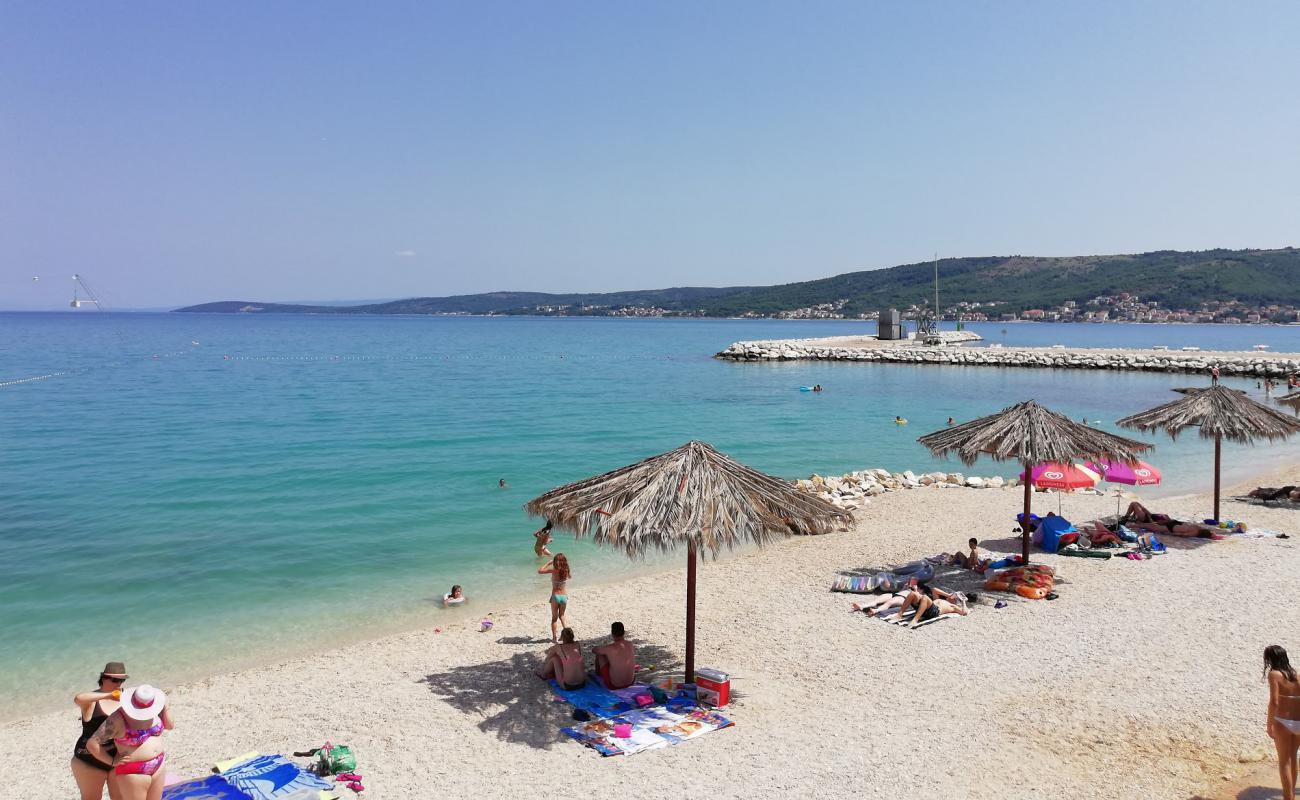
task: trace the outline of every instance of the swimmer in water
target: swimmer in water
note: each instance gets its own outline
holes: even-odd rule
[[[950,416],[947,420],[947,424],[948,426],[952,426],[956,424],[954,418]]]
[[[907,420],[900,416],[896,416],[894,422],[898,425],[902,425],[907,424]]]
[[[498,484],[499,488],[503,489],[507,488],[507,484],[504,478],[500,478]]]
[[[444,607],[449,607],[461,605],[465,602],[466,598],[460,585],[453,585],[448,593],[444,595],[443,602]]]
[[[815,392],[819,392],[823,391],[823,387],[819,384],[816,384],[813,388],[814,393]]]
[[[536,555],[540,557],[549,557],[552,555],[547,546],[551,541],[552,522],[548,519],[545,525],[534,533],[536,541],[534,547]]]

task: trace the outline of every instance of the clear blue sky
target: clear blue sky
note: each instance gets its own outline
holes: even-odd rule
[[[0,308],[65,307],[77,271],[116,306],[163,306],[222,299],[360,299],[502,290],[597,290],[786,282],[949,255],[1073,254],[1300,245],[1300,3],[786,2],[168,2],[98,3],[0,0]]]

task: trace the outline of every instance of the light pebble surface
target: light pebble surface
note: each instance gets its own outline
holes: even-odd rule
[[[354,745],[370,798],[615,796],[629,798],[680,796],[732,798],[873,796],[967,798],[1185,798],[1216,793],[1273,755],[1264,731],[1266,688],[1260,673],[1262,648],[1275,641],[1300,652],[1300,617],[1291,608],[1300,571],[1295,540],[1170,541],[1170,553],[1145,562],[1042,557],[1065,575],[1054,601],[1020,601],[996,611],[985,593],[969,616],[910,631],[848,611],[855,597],[826,590],[835,571],[898,563],[959,547],[973,534],[992,552],[1019,552],[1011,531],[1020,489],[909,490],[873,498],[850,531],[803,538],[701,565],[697,663],[729,671],[736,698],[727,713],[738,725],[681,745],[625,758],[602,758],[559,734],[569,715],[531,674],[545,645],[548,616],[543,597],[524,607],[494,610],[495,629],[484,634],[463,617],[436,635],[448,616],[432,614],[427,629],[180,686],[172,693],[178,729],[166,735],[169,769],[186,776],[202,776],[214,760],[252,750],[289,753],[331,740]],[[583,586],[582,564],[576,564],[570,621],[582,639],[594,644],[613,618],[623,619],[643,663],[669,669],[683,645],[684,569],[606,586]],[[3,795],[33,800],[76,796],[67,761],[79,727],[71,703],[68,709],[4,724]],[[1226,503],[1225,515],[1300,538],[1300,512]],[[1077,521],[1116,510],[1114,497],[1066,495],[1064,515]],[[1210,499],[1198,495],[1150,503],[1182,519],[1206,516]],[[1300,466],[1251,483],[1300,483]],[[1036,509],[1055,509],[1055,495],[1036,495]]]

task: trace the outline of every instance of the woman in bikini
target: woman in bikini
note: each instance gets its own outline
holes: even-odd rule
[[[1139,502],[1133,501],[1119,520],[1119,524],[1155,533],[1166,533],[1183,537],[1222,538],[1214,527],[1196,523],[1179,521],[1163,514],[1154,514]]]
[[[120,800],[161,800],[165,782],[165,754],[161,739],[163,732],[173,728],[166,697],[162,691],[147,684],[123,691],[118,708],[104,722],[87,743],[89,753],[100,760],[113,763],[112,781],[115,783]],[[115,755],[108,756],[109,746],[115,746]]]
[[[535,672],[544,679],[554,679],[567,690],[575,691],[584,687],[586,682],[586,674],[580,645],[575,641],[575,634],[571,628],[566,627],[561,631],[559,643],[547,649],[542,667]]]
[[[1267,712],[1267,733],[1274,741],[1278,756],[1283,800],[1294,800],[1297,771],[1297,750],[1300,746],[1300,682],[1295,671],[1290,664],[1287,652],[1280,645],[1269,645],[1264,652],[1265,673],[1269,686],[1270,697]]]
[[[561,627],[567,627],[564,616],[567,608],[568,598],[566,592],[566,584],[571,575],[567,559],[562,553],[558,553],[538,570],[539,574],[551,574],[551,594],[549,599],[551,610],[551,638],[554,643],[559,643],[556,633],[557,620]]]
[[[112,768],[111,761],[116,751],[110,747],[106,753],[108,758],[102,760],[89,753],[87,743],[108,717],[117,709],[123,683],[128,677],[122,662],[108,662],[98,677],[98,690],[76,694],[74,701],[80,709],[82,732],[76,743],[70,768],[79,788],[81,800],[101,800],[107,785],[110,800],[119,800],[115,783],[109,780]]]

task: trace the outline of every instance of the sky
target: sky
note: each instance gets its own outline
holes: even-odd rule
[[[689,285],[767,285],[949,256],[1086,254],[1300,245],[1300,4],[1289,2],[746,2],[248,2],[0,2],[0,309],[66,308],[79,272],[111,308],[169,307],[225,299],[269,301],[360,300],[504,290],[599,291]]]

